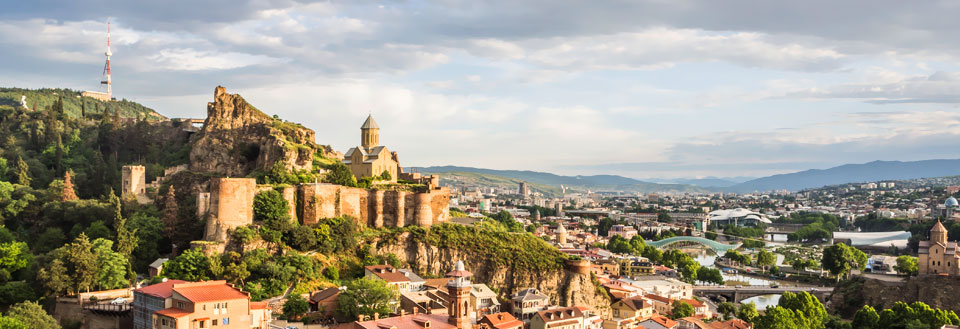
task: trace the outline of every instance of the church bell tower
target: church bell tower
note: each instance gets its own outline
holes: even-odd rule
[[[453,271],[446,274],[446,277],[452,278],[447,285],[448,293],[451,299],[448,309],[448,323],[455,326],[459,329],[468,329],[472,327],[469,318],[468,304],[471,288],[471,283],[468,278],[473,274],[465,270],[463,261],[458,261]]]
[[[361,145],[365,148],[369,148],[379,146],[379,128],[377,124],[373,119],[371,113],[361,127]]]

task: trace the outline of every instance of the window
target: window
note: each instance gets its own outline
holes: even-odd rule
[[[183,309],[183,303],[179,301],[177,303],[177,308],[182,309]]]
[[[211,320],[211,326],[217,326],[217,321],[218,320],[215,319]]]
[[[222,324],[225,325],[229,325],[229,318],[223,318],[222,320]]]
[[[161,320],[161,324],[165,326],[167,325],[167,322],[165,318],[162,318]]]
[[[199,322],[199,328],[206,328],[206,321],[202,320],[200,321]]]

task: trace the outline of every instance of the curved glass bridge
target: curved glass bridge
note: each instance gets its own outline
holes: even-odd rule
[[[727,244],[708,239],[702,237],[686,236],[676,236],[656,241],[645,241],[647,245],[650,245],[659,248],[680,242],[691,242],[700,244],[712,249],[717,253],[721,255],[727,251],[739,247],[742,243],[732,244]]]

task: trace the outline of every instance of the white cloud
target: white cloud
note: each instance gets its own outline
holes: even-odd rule
[[[187,71],[210,70],[222,70],[233,69],[257,65],[266,65],[282,63],[285,60],[266,56],[232,52],[199,51],[194,49],[163,49],[156,54],[147,58],[155,64],[151,69],[158,70],[178,70]]]

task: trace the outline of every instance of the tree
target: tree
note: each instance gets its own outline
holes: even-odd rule
[[[59,259],[53,259],[48,267],[39,269],[37,276],[43,285],[52,295],[57,296],[63,295],[71,288],[72,284],[71,279],[63,262]]]
[[[298,294],[293,294],[287,298],[282,307],[283,314],[289,319],[298,319],[309,310],[309,305],[305,299]]]
[[[894,268],[898,273],[909,276],[913,275],[917,275],[918,271],[918,262],[916,257],[905,255],[903,255],[898,257],[896,261],[897,263]]]
[[[285,236],[286,244],[300,251],[305,251],[311,249],[317,242],[316,234],[312,228],[305,226],[297,226],[287,232]]]
[[[353,187],[357,187],[357,181],[351,170],[344,164],[339,161],[329,167],[328,170],[323,179],[324,182],[334,184]]]
[[[697,271],[697,280],[704,282],[709,283],[720,285],[724,284],[725,282],[720,271],[716,268],[700,267]]]
[[[254,209],[254,220],[260,221],[264,223],[266,227],[279,231],[283,231],[290,223],[289,206],[281,193],[275,190],[271,189],[256,194],[253,205]]]
[[[717,312],[723,315],[724,319],[729,319],[737,313],[736,305],[730,302],[722,302],[717,305]]]
[[[763,268],[764,272],[768,266],[774,265],[776,262],[776,256],[772,253],[768,252],[765,250],[761,250],[757,255],[757,259],[756,263]]]
[[[68,251],[67,258],[73,269],[73,280],[75,292],[88,291],[93,287],[97,280],[98,269],[97,266],[97,257],[92,251],[92,245],[85,233],[81,233],[70,245]]]
[[[346,284],[346,290],[341,293],[338,298],[339,305],[337,310],[342,316],[352,319],[356,319],[358,315],[364,315],[370,317],[376,314],[381,314],[385,315],[391,313],[391,301],[395,299],[397,294],[395,290],[387,286],[386,282],[381,280],[375,279],[360,278],[351,281]]]
[[[861,270],[866,267],[867,258],[866,254],[855,248],[847,246],[841,243],[838,243],[824,249],[821,263],[824,268],[837,277],[837,282],[842,277],[848,276],[850,272],[853,268],[857,268]]]
[[[606,237],[608,234],[609,229],[615,224],[614,220],[608,217],[604,217],[598,221],[597,227],[597,231],[598,235]]]
[[[634,250],[630,243],[624,238],[618,235],[615,235],[609,239],[606,249],[612,252],[622,254],[633,254]]]
[[[210,260],[197,248],[187,250],[180,255],[164,264],[163,272],[164,276],[173,279],[179,279],[189,281],[209,280],[211,276],[210,267]]]
[[[178,222],[178,215],[179,211],[178,204],[176,200],[175,190],[173,185],[170,185],[164,199],[164,206],[162,216],[164,227],[164,233],[168,238],[172,238]]]
[[[17,241],[14,242],[0,243],[0,272],[4,272],[8,278],[10,274],[26,267],[32,259],[32,255],[29,253],[29,249],[26,243]]]
[[[808,329],[803,321],[799,321],[802,316],[798,314],[798,312],[777,306],[775,307],[768,308],[763,316],[758,317],[754,323],[754,329]],[[821,328],[823,328],[821,323]]]
[[[19,320],[12,317],[0,315],[0,329],[28,329],[27,325]]]
[[[98,275],[97,283],[100,288],[105,290],[116,289],[129,286],[128,274],[130,266],[129,261],[124,255],[119,252],[113,251],[113,241],[102,239],[103,238],[94,240],[92,250],[97,259]]]
[[[112,205],[114,209],[113,219],[115,228],[117,233],[117,251],[125,258],[129,261],[132,257],[133,250],[137,247],[138,242],[136,229],[130,230],[127,226],[127,219],[122,216],[122,205],[120,199],[115,194],[111,194],[110,199]]]
[[[694,308],[689,304],[685,302],[681,301],[674,301],[671,310],[671,318],[676,319],[692,316],[694,313]]]
[[[802,316],[797,319],[797,323],[805,323],[810,328],[823,328],[823,323],[826,319],[828,314],[822,303],[814,296],[806,292],[800,292],[795,294],[791,292],[785,292],[781,297],[778,303],[778,307],[781,307],[798,312]]]
[[[22,157],[18,155],[16,163],[15,183],[21,185],[30,186],[31,179],[29,173],[29,167],[26,162],[22,158]]]
[[[63,190],[61,194],[61,201],[74,201],[78,200],[74,187],[72,180],[70,171],[66,171],[64,175],[63,186]]]
[[[380,180],[389,181],[393,180],[392,179],[392,177],[389,171],[388,170],[384,170],[380,175]]]
[[[61,328],[56,319],[47,313],[38,303],[30,301],[14,304],[7,312],[7,316],[16,319],[25,324],[28,328],[35,329],[57,329]]]
[[[224,272],[224,276],[227,281],[234,284],[244,285],[244,280],[252,274],[249,271],[245,262],[242,262],[238,264],[232,263],[227,266]]]
[[[737,318],[749,322],[753,323],[759,315],[758,311],[756,309],[756,304],[752,303],[741,304],[739,309],[737,313]]]
[[[878,328],[879,316],[875,309],[868,305],[864,305],[861,309],[856,312],[853,318],[852,325],[852,329],[873,329]]]

